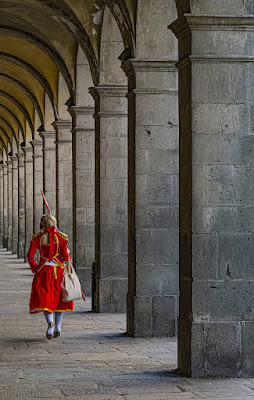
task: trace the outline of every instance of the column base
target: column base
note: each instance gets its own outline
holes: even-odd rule
[[[25,260],[25,243],[23,242],[18,242],[18,258],[24,258]]]
[[[109,278],[107,279],[96,279],[96,290],[98,290],[99,296],[96,296],[95,300],[95,304],[93,304],[93,312],[110,313],[126,313],[126,295],[128,288],[128,278]]]
[[[18,252],[18,243],[17,239],[12,239],[12,254],[17,254]]]
[[[127,297],[127,335],[134,337],[143,337],[147,336],[156,337],[173,337],[176,335],[177,327],[178,303],[178,296],[136,296],[128,292]]]
[[[3,237],[3,247],[7,249],[8,245],[8,238],[5,234]]]
[[[12,251],[12,240],[14,240],[10,237],[8,237],[7,240],[7,247],[8,251]]]
[[[194,323],[179,318],[178,338],[179,342],[178,361],[178,373],[195,378],[201,378],[216,377],[220,378],[235,377],[240,377],[249,378],[254,377],[254,321]]]

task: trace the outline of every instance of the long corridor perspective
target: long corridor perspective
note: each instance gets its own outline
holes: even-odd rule
[[[4,249],[0,249],[0,314],[1,318],[0,333],[0,399],[17,398],[42,399],[53,400],[58,399],[81,400],[166,400],[219,399],[241,400],[254,398],[254,379],[202,380],[180,377],[175,374],[177,349],[175,338],[130,338],[125,335],[125,314],[97,314],[89,312],[89,298],[87,304],[82,301],[75,302],[75,312],[64,316],[62,337],[48,341],[45,336],[46,325],[42,314],[29,315],[28,308],[32,274],[28,266]]]

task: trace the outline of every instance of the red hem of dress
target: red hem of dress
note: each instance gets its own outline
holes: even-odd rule
[[[30,310],[30,314],[33,314],[41,312],[46,311],[50,313],[59,312],[73,312],[74,310],[74,308],[70,309],[61,310],[55,309],[56,310],[51,310],[47,308],[31,308]]]

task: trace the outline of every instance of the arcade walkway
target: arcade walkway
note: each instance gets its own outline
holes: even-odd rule
[[[171,400],[206,399],[254,399],[254,379],[248,380],[237,379],[231,380],[192,380],[175,376],[171,372],[176,366],[176,339],[135,339],[124,336],[125,328],[125,316],[121,314],[93,314],[89,312],[90,303],[78,302],[75,313],[66,317],[63,326],[63,334],[61,338],[49,341],[44,337],[45,323],[42,315],[29,316],[28,312],[29,294],[32,277],[28,265],[17,259],[4,249],[0,249],[0,313],[1,317],[0,334],[0,399],[21,398],[37,399],[44,398],[48,400],[64,398],[71,400]]]

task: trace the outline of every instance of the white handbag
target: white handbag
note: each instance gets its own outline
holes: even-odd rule
[[[68,263],[68,271],[65,265],[64,272],[64,274],[62,284],[62,288],[61,292],[62,296],[62,301],[64,302],[68,302],[81,299],[83,297],[82,295],[82,291],[80,282],[71,262],[70,263],[70,258],[69,256]]]

